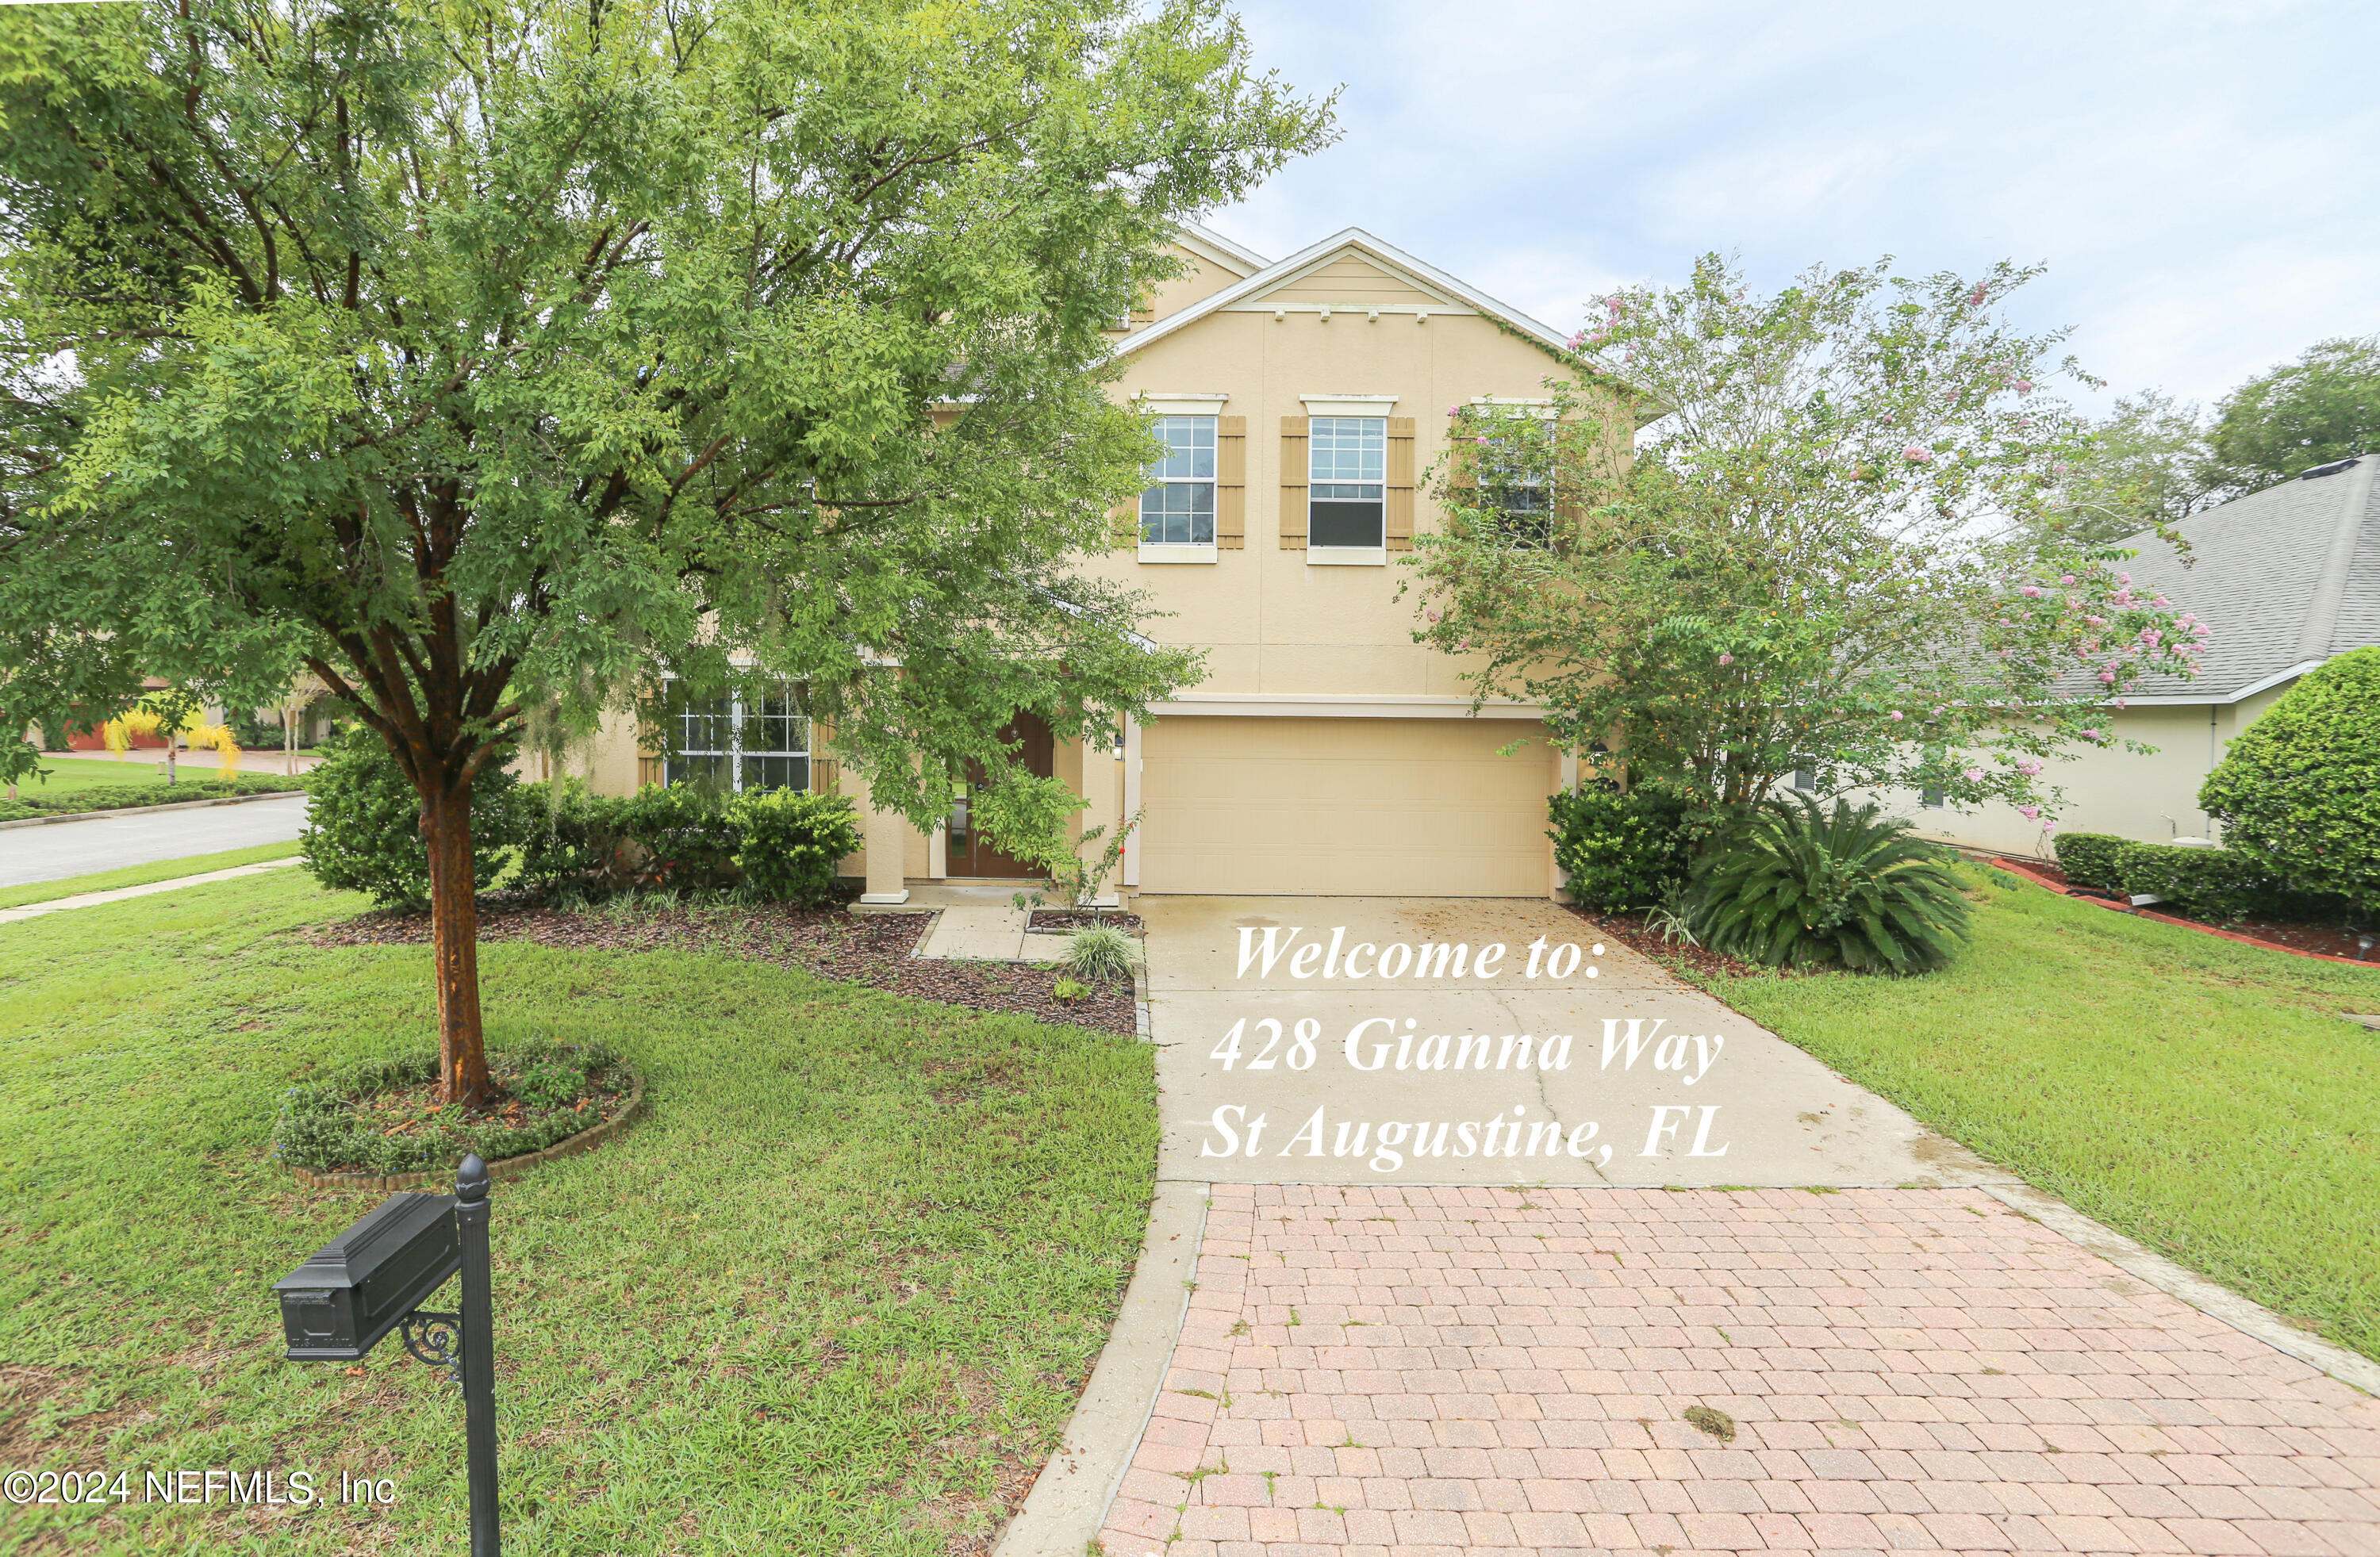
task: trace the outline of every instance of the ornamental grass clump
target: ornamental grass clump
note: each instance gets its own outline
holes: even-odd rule
[[[1091,983],[1120,983],[1130,979],[1137,963],[1137,951],[1131,936],[1120,928],[1104,924],[1073,931],[1058,961],[1066,972]]]
[[[1798,794],[1760,810],[1742,831],[1714,845],[1695,864],[1694,930],[1706,947],[1750,961],[1783,968],[1838,966],[1858,972],[1911,974],[1947,966],[1968,936],[1968,906],[1960,881],[1937,848],[1914,837],[1904,821],[1880,815],[1878,806],[1835,801],[1830,813],[1814,796]]]

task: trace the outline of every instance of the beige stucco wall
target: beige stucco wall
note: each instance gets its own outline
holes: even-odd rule
[[[1307,414],[1301,395],[1396,395],[1380,414],[1415,419],[1417,467],[1425,467],[1443,451],[1448,406],[1481,396],[1524,398],[1541,394],[1553,363],[1547,354],[1467,312],[1434,310],[1425,323],[1410,314],[1333,313],[1289,312],[1277,320],[1268,296],[1238,311],[1221,311],[1133,353],[1115,389],[1120,395],[1227,394],[1219,414],[1247,418],[1245,549],[1219,551],[1214,563],[1143,563],[1130,550],[1094,560],[1090,569],[1149,591],[1164,612],[1146,629],[1162,642],[1199,646],[1208,652],[1203,692],[1460,694],[1459,662],[1412,642],[1418,605],[1397,592],[1413,572],[1392,553],[1385,566],[1323,565],[1279,546],[1282,417]],[[1439,513],[1423,491],[1416,500],[1416,532],[1434,529]],[[1381,286],[1403,284],[1371,270]]]
[[[1148,290],[1146,311],[1152,320],[1163,319],[1243,280],[1252,272],[1224,263],[1183,246],[1169,246],[1169,252],[1185,262],[1182,274],[1155,283]]]
[[[2252,723],[2289,689],[2286,683],[2232,704],[2129,707],[2111,716],[2118,744],[2077,748],[2070,761],[2051,764],[2043,779],[2064,791],[2056,812],[2058,831],[2100,833],[2160,843],[2180,836],[2220,839],[2219,827],[2197,805],[2200,787],[2237,734]],[[1888,808],[1912,819],[1925,835],[1971,846],[2022,855],[2048,855],[2049,844],[2038,821],[2028,821],[2010,806],[1995,804],[1969,813],[1923,808],[1908,791],[1887,795]],[[2125,750],[2123,742],[2137,742],[2157,748],[2152,754]]]

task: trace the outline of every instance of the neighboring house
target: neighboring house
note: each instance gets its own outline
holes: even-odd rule
[[[1273,263],[1200,228],[1179,237],[1186,273],[1164,283],[1116,333],[1120,393],[1154,416],[1169,453],[1140,502],[1141,544],[1091,563],[1153,594],[1152,636],[1205,649],[1208,677],[1108,742],[1056,743],[1034,720],[1018,730],[1029,766],[1074,784],[1088,802],[1085,827],[1146,813],[1122,866],[1122,887],[1152,893],[1388,894],[1546,897],[1560,885],[1546,832],[1548,794],[1575,778],[1575,765],[1543,743],[1536,707],[1494,703],[1475,718],[1455,661],[1413,642],[1416,603],[1398,596],[1415,536],[1436,523],[1420,482],[1444,442],[1451,404],[1542,402],[1562,343],[1558,332],[1357,229]],[[892,814],[870,813],[863,869],[870,900],[898,901],[907,881],[1034,874],[979,837],[962,797],[948,821],[925,835]],[[801,719],[763,720],[777,742],[767,752],[731,749],[736,720],[695,713],[674,732],[669,777],[699,763],[727,779],[807,782],[808,740]],[[598,787],[625,790],[658,766],[613,730],[594,753]]]
[[[2380,495],[2374,489],[2380,456],[2310,468],[2301,477],[2184,519],[2177,527],[2190,546],[2187,559],[2151,531],[2122,543],[2140,554],[2123,566],[2140,593],[2164,595],[2211,628],[2197,678],[2145,678],[2112,718],[2116,735],[2158,748],[2147,756],[2115,746],[2087,750],[2073,762],[2053,765],[2046,777],[2066,791],[2058,829],[2105,833],[2149,841],[2217,838],[2215,822],[2198,808],[2198,789],[2235,736],[2254,721],[2303,674],[2333,656],[2380,642]],[[2004,805],[1967,814],[1912,808],[1922,831],[1953,841],[2008,851],[2033,852],[2045,847],[2043,829]]]

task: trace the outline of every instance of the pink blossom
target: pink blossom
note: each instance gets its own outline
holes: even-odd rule
[[[1979,284],[1967,295],[1967,301],[1970,306],[1980,306],[1985,301],[1988,295],[1987,286],[1984,284]]]
[[[2154,628],[2145,628],[2140,634],[2140,640],[2144,644],[2152,647],[2155,646],[2161,640],[2161,634]]]
[[[2020,395],[2028,395],[2034,391],[2034,385],[2030,379],[2020,379],[2015,381],[2013,387]]]
[[[2104,684],[2113,685],[2117,679],[2116,673],[2112,670],[2102,670],[2098,675],[2097,679]]]
[[[1900,721],[1903,719],[1903,714],[1898,710],[1890,711],[1889,718],[1894,721]]]
[[[2169,608],[2171,602],[2165,597],[2159,595],[2154,597],[2153,604],[2155,608],[2162,609]]]
[[[2058,824],[2053,820],[2042,822],[2042,831],[2046,834],[2055,833],[2058,829]]]
[[[2100,738],[2100,730],[2095,727],[2082,729],[2079,732],[2081,738],[2096,742]]]
[[[2043,770],[2043,764],[2037,760],[2024,758],[2014,765],[2019,773],[2028,778],[2038,776]]]
[[[1913,464],[1930,464],[1934,457],[1931,452],[1920,446],[1912,444],[1904,448],[1903,454],[1905,459]]]
[[[1723,666],[1734,663],[1732,654],[1722,653],[1718,658],[1718,663]]]
[[[2095,615],[2087,615],[2084,620],[2087,626],[2095,629],[2105,628],[2107,624],[2107,619]]]
[[[2074,585],[2077,581],[2075,575],[2069,573],[2062,575],[2060,582],[2063,585]]]
[[[1441,613],[1433,608],[1426,612],[1427,621],[1432,624],[1438,623],[1441,619]]]
[[[1964,770],[1963,777],[1967,782],[1981,782],[1985,776],[1984,769],[1973,767]]]
[[[2203,623],[2193,625],[2192,631],[2195,635],[2202,638],[2210,635],[2210,629]]]
[[[1460,406],[1456,404],[1451,404],[1447,409],[1447,416],[1451,418],[1460,416]]]
[[[2117,710],[2120,710],[2126,707],[2126,700],[2122,698],[2118,698],[2113,701],[2112,706]]]
[[[2033,585],[2027,585],[2022,587],[2021,593],[2027,597],[2040,597],[2044,593],[2040,586]]]
[[[2018,808],[2021,814],[2029,820],[2037,819],[2040,814],[2038,807],[2031,805],[2024,805]]]

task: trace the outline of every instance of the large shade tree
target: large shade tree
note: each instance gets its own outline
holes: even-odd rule
[[[997,731],[1024,707],[1068,734],[1142,705],[1191,670],[1130,631],[1144,605],[1075,565],[1110,542],[1107,511],[1136,486],[1146,434],[1101,392],[1104,333],[1159,273],[1171,227],[1327,137],[1328,109],[1249,71],[1237,23],[1213,0],[980,0],[956,5],[889,0],[144,0],[126,6],[12,8],[0,24],[0,308],[6,314],[7,622],[135,648],[157,671],[228,678],[304,669],[380,736],[418,792],[430,851],[443,1058],[450,1096],[485,1095],[468,831],[474,778],[510,756],[529,720],[579,730],[667,672],[711,688],[735,672],[791,684],[882,803],[930,818],[961,764],[1012,770]]]
[[[1777,294],[1756,294],[1729,262],[1708,256],[1684,284],[1614,294],[1539,406],[1451,406],[1455,430],[1433,479],[1448,522],[1418,545],[1423,640],[1463,657],[1475,690],[1544,704],[1550,738],[1575,751],[1623,751],[1626,772],[1712,808],[1743,807],[1800,769],[1815,769],[1828,791],[1922,786],[1960,805],[1997,799],[2040,811],[2048,760],[2112,735],[2107,712],[2145,669],[2190,674],[2201,634],[2178,604],[2132,591],[2117,554],[2037,540],[2080,431],[2046,389],[2055,338],[2016,331],[1998,307],[2027,272],[2002,266],[1980,279],[1894,277],[1886,266],[1811,271]]]

